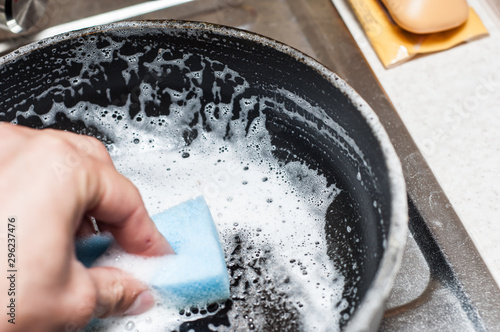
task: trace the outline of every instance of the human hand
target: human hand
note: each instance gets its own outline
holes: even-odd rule
[[[76,259],[74,246],[75,236],[92,228],[87,216],[94,216],[98,222],[100,229],[111,232],[123,249],[130,253],[147,256],[154,256],[174,253],[172,248],[158,231],[148,215],[137,188],[116,170],[103,144],[94,138],[55,130],[36,130],[0,122],[0,271],[5,274],[9,269],[6,249],[8,239],[15,235],[15,253],[15,324],[7,322],[12,316],[1,314],[0,331],[73,331],[85,325],[93,317],[142,313],[154,305],[152,294],[145,285],[118,269],[102,267],[86,268]],[[0,279],[0,296],[3,313],[13,297],[7,295],[11,284],[3,274]],[[13,232],[8,231],[8,219],[15,217]]]

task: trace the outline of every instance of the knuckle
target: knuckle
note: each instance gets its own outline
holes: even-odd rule
[[[93,317],[97,304],[98,295],[96,289],[93,287],[85,287],[84,289],[79,291],[79,295],[78,296],[79,302],[77,306],[76,311],[77,324],[81,325],[86,323]]]
[[[49,130],[45,130],[32,140],[35,147],[41,146],[47,151],[51,151],[55,153],[69,153],[75,151],[71,143],[53,134],[54,133],[46,132]]]
[[[103,303],[98,302],[95,307],[94,312],[95,317],[100,318],[105,318],[110,316],[112,312],[110,306]]]
[[[71,287],[66,289],[67,291],[63,301],[64,305],[57,310],[60,312],[60,317],[66,321],[65,326],[65,331],[78,331],[87,324],[94,317],[95,309],[97,304],[98,294],[96,289],[90,279],[79,278],[77,283],[73,283]]]
[[[111,273],[111,279],[105,289],[102,289],[102,303],[98,303],[97,307],[95,312],[97,317],[102,318],[117,314],[123,310],[124,303],[126,298],[127,291],[125,285],[125,280],[123,274],[119,271],[114,269],[110,269],[108,273]]]
[[[88,156],[92,156],[98,160],[107,162],[112,163],[111,157],[110,157],[107,149],[105,145],[101,141],[94,137],[90,136],[81,135],[77,144],[76,144],[79,151],[82,155]]]
[[[86,139],[89,144],[91,144],[91,145],[99,148],[100,147],[104,147],[104,144],[98,139],[92,136],[85,136]]]
[[[91,140],[95,141],[93,142],[94,150],[97,156],[101,157],[110,161],[111,161],[108,151],[105,145],[100,141],[95,138],[91,137]]]
[[[122,273],[118,272],[115,272],[115,280],[112,282],[110,291],[111,291],[113,302],[115,305],[115,307],[120,307],[124,300],[126,291],[125,290],[124,283],[124,279]]]

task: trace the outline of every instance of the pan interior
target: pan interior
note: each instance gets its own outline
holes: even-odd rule
[[[1,68],[0,99],[4,101],[0,119],[38,128],[57,128],[94,136],[106,144],[118,169],[138,185],[151,214],[200,193],[206,197],[220,232],[231,279],[232,300],[203,308],[189,308],[172,314],[179,330],[218,328],[222,330],[256,329],[261,330],[332,330],[344,327],[361,302],[376,272],[383,254],[390,218],[390,197],[384,159],[373,133],[351,100],[323,75],[303,62],[272,47],[217,31],[155,28],[139,29],[132,28],[93,33],[47,45],[4,64]],[[121,329],[128,324],[151,324],[152,319],[142,317],[135,321],[125,320],[111,322]],[[100,322],[93,329],[103,328]]]

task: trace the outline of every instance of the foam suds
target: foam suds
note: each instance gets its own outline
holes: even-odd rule
[[[337,325],[340,308],[336,306],[341,299],[343,280],[326,254],[326,245],[324,235],[324,217],[328,205],[335,196],[338,190],[333,186],[327,187],[325,179],[298,162],[282,165],[268,153],[272,148],[268,137],[260,136],[259,145],[247,145],[246,141],[232,143],[220,139],[217,134],[205,134],[191,143],[190,148],[172,149],[158,138],[135,144],[116,145],[111,154],[118,170],[134,182],[140,190],[149,212],[154,214],[200,194],[205,196],[214,219],[218,227],[226,254],[226,262],[230,271],[233,308],[228,313],[230,327],[219,326],[218,331],[255,328],[264,330],[270,316],[264,311],[268,306],[279,305],[292,316],[286,323],[304,330],[326,331]],[[159,298],[157,307],[141,316],[110,319],[101,322],[88,331],[123,331],[129,324],[139,331],[161,331],[177,329],[180,323],[204,316],[201,312],[180,315],[176,310],[169,309]],[[147,265],[156,259],[142,259],[125,255],[114,255],[100,261],[100,265],[114,265],[133,272],[136,277],[147,282]],[[261,135],[262,131],[255,127],[255,135]],[[207,315],[213,315],[207,310],[201,310]]]

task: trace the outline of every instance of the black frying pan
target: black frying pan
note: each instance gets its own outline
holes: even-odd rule
[[[332,202],[326,215],[325,232],[329,255],[346,279],[343,296],[349,305],[343,310],[338,326],[349,331],[376,330],[401,257],[406,237],[406,193],[399,162],[386,134],[373,111],[346,83],[312,59],[297,51],[267,38],[230,28],[201,23],[171,22],[137,22],[115,24],[62,35],[23,48],[0,59],[0,120],[36,128],[50,127],[94,136],[106,143],[112,143],[112,139],[82,119],[77,120],[60,111],[49,123],[46,118],[54,104],[64,104],[69,110],[83,100],[103,108],[111,105],[126,108],[126,115],[121,121],[147,121],[169,113],[164,106],[174,102],[167,93],[159,94],[152,100],[141,102],[141,82],[159,87],[158,92],[168,88],[180,91],[189,88],[186,73],[203,69],[205,79],[198,85],[204,92],[196,123],[188,124],[181,130],[186,146],[203,131],[211,131],[213,123],[207,120],[203,105],[213,102],[233,103],[233,117],[240,117],[238,100],[231,101],[235,86],[224,85],[216,97],[212,92],[213,83],[216,79],[214,66],[203,66],[203,58],[209,58],[238,72],[248,83],[248,93],[270,101],[259,109],[245,115],[249,123],[259,112],[266,117],[265,126],[276,148],[271,152],[283,163],[298,161],[317,171],[342,190]],[[176,59],[186,52],[204,56],[194,57],[185,70],[171,71],[160,76],[145,64],[154,62],[159,49],[169,49],[162,56],[164,60]],[[257,330],[281,330],[301,327],[273,317],[285,316],[287,308],[277,306],[264,311],[264,322]],[[217,315],[184,324],[180,329],[206,330],[209,323],[218,324],[228,316],[222,310]],[[138,54],[133,70],[126,79],[121,72],[130,65],[121,55],[128,56]],[[277,91],[286,91],[305,100],[309,106],[302,106]],[[107,58],[95,61],[92,54],[84,50],[107,50]],[[225,310],[233,310],[229,300]],[[111,45],[110,40],[121,46]]]

